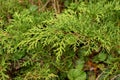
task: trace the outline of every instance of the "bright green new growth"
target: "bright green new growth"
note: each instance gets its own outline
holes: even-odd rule
[[[63,80],[67,77],[71,80],[86,80],[87,78],[87,74],[84,70],[84,63],[91,58],[93,58],[93,62],[97,63],[102,62],[106,64],[107,64],[108,69],[104,67],[102,69],[101,65],[97,65],[100,67],[101,71],[104,75],[103,77],[102,75],[100,80],[108,80],[116,75],[116,74],[120,74],[119,68],[120,69],[119,65],[120,59],[119,60],[120,48],[120,5],[119,7],[120,1],[108,1],[102,0],[104,1],[99,1],[95,3],[90,2],[86,3],[82,1],[79,3],[71,3],[68,9],[64,10],[64,12],[55,16],[52,12],[46,12],[37,14],[33,14],[33,12],[38,8],[33,9],[32,13],[32,8],[28,9],[24,9],[23,11],[19,12],[14,12],[13,18],[10,23],[6,27],[5,31],[4,32],[1,28],[0,31],[0,64],[1,62],[0,69],[0,79],[3,80],[9,79],[10,75],[8,75],[7,70],[12,72],[11,66],[15,66],[13,68],[17,70],[12,74],[16,74],[14,78],[16,80],[29,80],[27,79],[40,80]],[[98,54],[94,56],[94,51],[95,52],[99,53]],[[0,25],[2,25],[2,22],[0,22]],[[110,74],[112,77],[109,77]],[[92,57],[89,56],[93,55]],[[107,65],[102,64],[105,66]]]

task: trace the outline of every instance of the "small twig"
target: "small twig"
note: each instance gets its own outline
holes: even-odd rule
[[[56,4],[57,8],[57,13],[60,13],[60,9],[59,0],[57,0]]]
[[[115,78],[120,77],[120,74],[119,74],[115,76],[110,80],[115,80]]]
[[[55,11],[56,14],[60,13],[60,9],[59,0],[53,0],[53,7]]]
[[[56,1],[57,0],[53,0],[53,7],[55,11],[56,14],[57,12]]]
[[[40,6],[44,6],[43,5],[41,0],[38,0],[38,4],[37,2],[38,6],[38,11],[40,11]]]
[[[99,75],[98,76],[96,79],[96,80],[100,80],[99,79],[103,74],[103,72]]]
[[[47,0],[47,1],[39,11],[40,11],[44,10],[47,5],[50,1],[51,0]]]

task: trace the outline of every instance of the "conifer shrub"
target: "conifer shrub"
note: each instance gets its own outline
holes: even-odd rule
[[[78,3],[71,3],[62,13],[54,15],[54,13],[50,11],[36,13],[37,7],[32,6],[28,9],[23,9],[21,12],[17,11],[13,12],[12,18],[9,24],[4,27],[6,27],[4,30],[2,24],[0,24],[0,79],[3,80],[11,79],[16,80],[73,80],[97,80],[95,79],[102,80],[106,80],[115,79],[119,78],[120,70],[119,72],[120,58],[119,60],[120,52],[120,13],[120,1],[113,0],[109,1],[104,0],[102,1],[94,1],[92,0],[87,2],[85,1],[81,1]]]

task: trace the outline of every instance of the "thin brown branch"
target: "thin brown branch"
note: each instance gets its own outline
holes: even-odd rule
[[[61,1],[58,0],[53,0],[53,7],[55,11],[56,14],[60,13],[60,6],[59,2]]]
[[[47,1],[43,6],[40,10],[39,8],[39,11],[43,11],[48,4],[51,0],[47,0]]]
[[[114,80],[118,77],[120,77],[120,74],[119,74],[115,76],[110,80]]]
[[[99,75],[98,76],[96,79],[96,80],[100,80],[99,79],[103,74],[103,72]]]
[[[40,7],[44,5],[43,4],[41,0],[38,0],[38,4],[37,2],[38,6],[38,11],[40,11]]]

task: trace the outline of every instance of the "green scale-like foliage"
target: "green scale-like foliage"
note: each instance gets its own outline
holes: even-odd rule
[[[42,27],[42,25],[29,30],[26,34],[25,32],[25,40],[20,43],[20,45],[27,45],[28,42],[31,45],[36,44],[38,43],[35,43],[40,41],[43,46],[52,46],[49,48],[55,48],[54,50],[60,53],[60,54],[64,52],[65,47],[70,48],[69,46],[74,46],[74,48],[77,46],[81,45],[79,44],[84,44],[84,50],[86,47],[88,52],[89,48],[91,52],[92,49],[93,50],[97,51],[99,47],[103,47],[104,48],[109,52],[112,48],[114,46],[118,44],[119,44],[119,25],[118,27],[112,19],[113,19],[114,19],[114,16],[118,16],[120,15],[115,15],[115,9],[110,9],[109,5],[107,8],[102,8],[103,10],[100,9],[99,12],[95,11],[93,13],[93,9],[88,9],[91,7],[92,8],[96,8],[94,10],[97,8],[96,5],[101,4],[99,3],[92,7],[89,3],[88,5],[86,5],[83,3],[81,3],[80,6],[77,7],[76,11],[69,9],[64,13],[60,15],[57,15],[55,19],[48,20],[43,22],[46,26],[46,28]],[[111,20],[110,18],[108,17],[112,15],[113,16]],[[109,13],[111,10],[111,14]],[[107,6],[108,4],[104,5]],[[74,3],[73,5],[75,5]],[[113,7],[112,5],[111,7]],[[107,12],[104,12],[105,11]],[[79,16],[76,16],[77,15]],[[35,45],[34,46],[35,48]],[[90,5],[90,7],[89,6]]]
[[[87,74],[83,69],[86,61],[92,58],[93,62],[97,63],[102,62],[108,65],[100,66],[103,64],[99,65],[98,64],[100,70],[104,75],[100,76],[100,80],[108,80],[116,75],[120,73],[119,68],[120,41],[120,24],[120,9],[119,7],[120,1],[110,1],[102,0],[104,1],[100,1],[92,2],[93,1],[86,2],[80,1],[80,3],[71,3],[70,5],[63,13],[55,15],[51,12],[38,13],[34,14],[36,11],[37,7],[33,6],[20,12],[14,12],[13,18],[10,23],[6,27],[5,31],[4,32],[1,28],[0,33],[0,60],[2,65],[0,67],[0,79],[4,80],[10,78],[17,80],[26,80],[30,79],[37,80],[52,80],[50,79],[57,80],[64,80],[67,78],[71,80],[86,80],[87,78]],[[12,71],[11,66],[13,66],[13,76],[9,75],[8,71]],[[95,54],[94,56],[94,53],[98,53],[97,55]],[[108,67],[108,69],[106,68],[104,67]],[[111,75],[112,77],[108,77]]]

